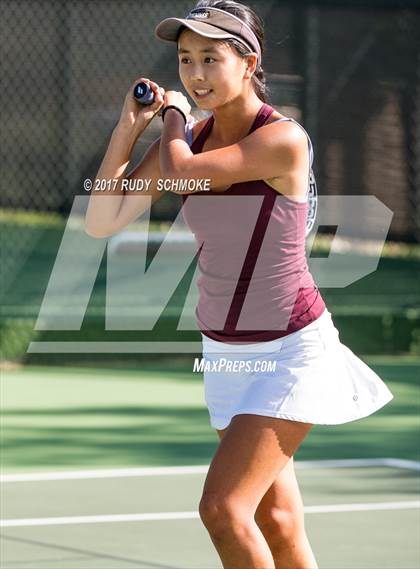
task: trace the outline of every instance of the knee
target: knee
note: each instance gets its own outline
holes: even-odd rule
[[[289,542],[295,540],[304,530],[304,515],[303,510],[295,511],[284,510],[277,508],[272,508],[260,515],[256,514],[255,519],[265,537],[269,540],[272,538],[278,542]]]
[[[221,497],[216,494],[204,494],[200,500],[199,509],[199,514],[202,521],[208,531],[214,534],[222,533],[229,529],[234,530],[238,530],[245,527],[252,519],[252,515],[247,513],[245,509],[241,505],[226,497]]]

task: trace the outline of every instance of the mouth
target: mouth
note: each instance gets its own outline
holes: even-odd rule
[[[208,96],[214,90],[210,89],[196,89],[198,90],[193,90],[193,92],[197,99],[202,99]]]

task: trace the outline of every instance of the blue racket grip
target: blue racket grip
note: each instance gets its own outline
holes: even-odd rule
[[[154,101],[154,93],[150,86],[145,82],[138,82],[135,87],[133,93],[134,98],[140,103],[144,105],[151,105]]]

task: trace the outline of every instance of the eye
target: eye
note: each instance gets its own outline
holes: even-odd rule
[[[186,63],[186,60],[190,59],[186,57],[182,57],[184,58],[181,58],[181,63]]]
[[[216,61],[215,59],[209,56],[205,58],[205,60],[209,60],[209,59],[213,61],[213,62]]]

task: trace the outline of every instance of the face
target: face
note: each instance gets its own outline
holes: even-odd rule
[[[242,58],[232,46],[217,40],[202,36],[186,28],[181,34],[178,41],[179,75],[186,90],[199,108],[209,110],[222,105],[238,96],[245,95],[250,86],[250,81],[246,81],[245,77],[251,78],[252,74],[248,69],[248,58]]]

